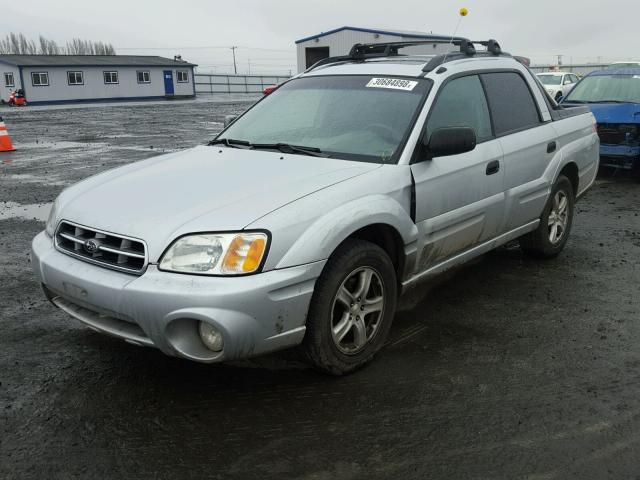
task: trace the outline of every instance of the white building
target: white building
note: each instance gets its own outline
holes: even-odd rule
[[[194,64],[155,56],[86,55],[0,55],[0,95],[3,100],[7,100],[10,91],[23,88],[28,104],[34,104],[117,101],[189,97],[195,97],[194,78]]]
[[[297,63],[298,73],[303,71],[321,59],[348,54],[353,45],[357,43],[380,43],[406,41],[427,41],[432,40],[447,41],[451,40],[451,36],[431,34],[423,32],[394,30],[383,30],[346,26],[300,39],[295,42],[297,46]],[[452,49],[449,45],[441,43],[434,43],[407,48],[402,50],[402,54],[419,54],[428,55],[444,53]]]

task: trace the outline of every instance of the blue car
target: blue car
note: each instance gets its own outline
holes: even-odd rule
[[[593,72],[582,79],[560,103],[564,106],[588,105],[595,117],[601,144],[600,149],[600,165],[629,169],[640,167],[640,66],[631,68],[611,69]]]

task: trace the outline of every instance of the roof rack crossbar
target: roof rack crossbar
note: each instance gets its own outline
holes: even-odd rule
[[[484,41],[472,41],[466,38],[457,37],[449,40],[441,39],[376,43],[363,44],[357,43],[353,45],[348,55],[331,57],[320,60],[308,68],[305,73],[324,65],[352,61],[364,61],[371,58],[375,58],[399,56],[399,49],[415,46],[439,44],[451,44],[459,47],[459,51],[436,56],[422,69],[426,72],[433,70],[437,66],[448,60],[460,59],[464,57],[474,56],[479,53],[483,54],[500,55],[509,55],[502,51],[500,45],[496,40],[492,39]],[[477,52],[475,48],[475,44],[486,47],[486,51]]]

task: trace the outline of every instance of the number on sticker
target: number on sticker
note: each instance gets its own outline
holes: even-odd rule
[[[406,79],[383,78],[373,78],[367,83],[366,87],[373,88],[387,88],[400,90],[411,91],[418,83],[417,81],[405,80]]]

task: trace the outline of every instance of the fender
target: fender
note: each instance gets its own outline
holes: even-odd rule
[[[405,253],[408,257],[415,256],[416,244],[418,229],[406,210],[395,200],[385,195],[380,194],[362,197],[342,205],[324,214],[308,227],[276,265],[277,269],[290,267],[327,259],[340,244],[352,234],[360,229],[373,224],[385,224],[394,228],[399,234],[403,240]]]
[[[552,123],[558,134],[558,141],[562,145],[551,162],[545,176],[550,181],[549,188],[554,184],[562,170],[570,163],[574,163],[578,170],[578,188],[575,193],[577,198],[581,196],[595,183],[599,161],[599,138],[595,130],[595,117],[590,113],[586,115],[580,115]]]

